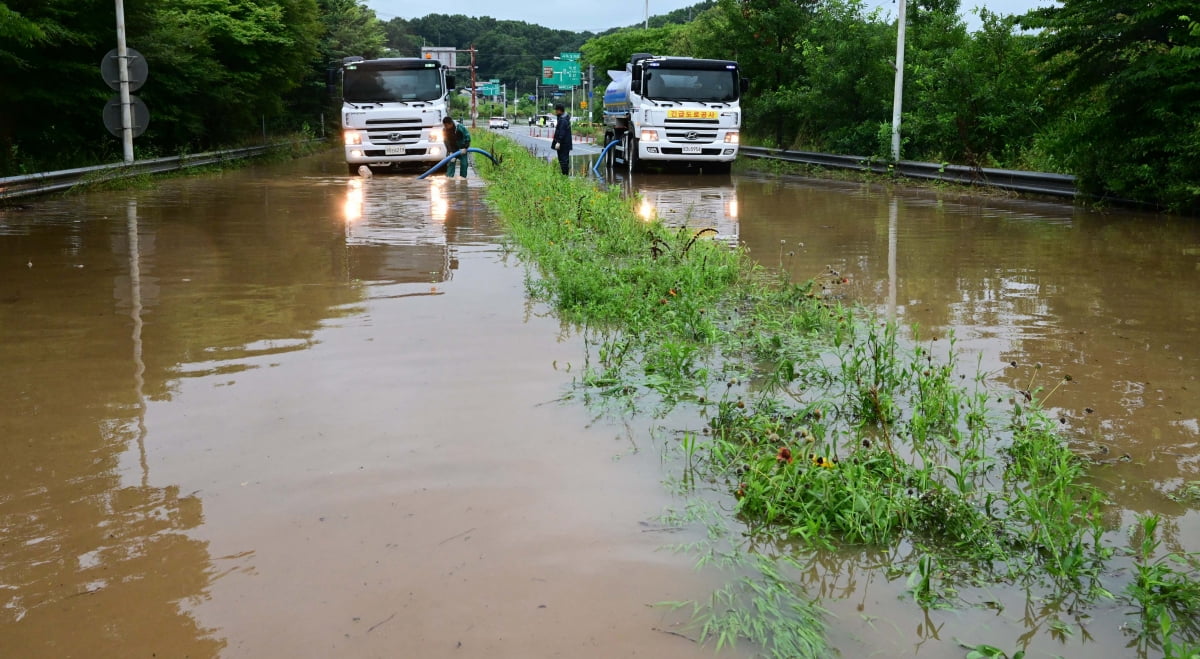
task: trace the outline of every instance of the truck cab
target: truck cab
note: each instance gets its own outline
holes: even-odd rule
[[[677,163],[700,167],[708,171],[727,172],[736,157],[740,140],[741,95],[749,86],[735,61],[661,56],[640,53],[634,55],[624,71],[608,71],[613,80],[604,95],[604,116],[606,127],[606,143],[619,142],[609,152],[610,164],[624,165],[632,172],[642,162]]]
[[[386,166],[408,163],[435,163],[447,156],[441,122],[448,113],[450,91],[453,86],[453,78],[438,60],[414,58],[391,58],[368,60],[358,57],[344,59],[341,69],[341,118],[346,164],[350,173],[356,173],[361,165]]]

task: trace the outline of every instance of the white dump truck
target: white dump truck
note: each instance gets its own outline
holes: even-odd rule
[[[341,121],[348,172],[355,174],[362,165],[378,167],[407,163],[437,163],[447,155],[442,132],[442,120],[448,113],[450,92],[454,84],[453,76],[437,59],[393,58],[366,60],[358,56],[344,59],[341,68]]]
[[[617,140],[617,144],[608,150],[609,165],[635,171],[645,164],[664,164],[675,163],[699,168],[707,172],[727,173],[737,156],[741,116],[740,95],[748,89],[748,80],[742,77],[736,61],[663,56],[639,53],[632,56],[624,71],[607,71],[613,80],[604,93],[605,145]]]

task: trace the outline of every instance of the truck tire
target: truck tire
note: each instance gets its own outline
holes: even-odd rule
[[[605,156],[606,164],[606,169],[612,170],[615,166],[615,148],[608,148]],[[615,139],[613,131],[606,131],[604,137],[604,146],[607,147]]]
[[[636,139],[629,134],[626,134],[623,144],[624,157],[628,174],[632,174],[639,169],[639,165],[637,155],[638,148]]]

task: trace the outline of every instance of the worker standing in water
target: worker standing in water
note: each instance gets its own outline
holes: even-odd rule
[[[556,104],[554,109],[557,119],[551,147],[558,152],[558,158],[562,174],[569,175],[570,169],[570,153],[572,146],[571,116],[565,113],[565,107],[561,104]]]
[[[457,159],[459,165],[461,177],[466,178],[468,166],[468,151],[471,141],[470,132],[460,123],[455,123],[449,115],[443,118],[443,133],[448,155],[459,152]],[[453,170],[455,161],[451,160],[446,166],[446,177],[453,177]]]

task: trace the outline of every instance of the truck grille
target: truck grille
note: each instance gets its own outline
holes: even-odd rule
[[[368,141],[373,144],[408,144],[420,142],[422,127],[420,118],[410,119],[369,119],[365,122]]]
[[[672,126],[665,131],[667,141],[675,143],[695,144],[696,143],[711,143],[717,140],[717,131],[710,129],[697,129],[682,130]]]

